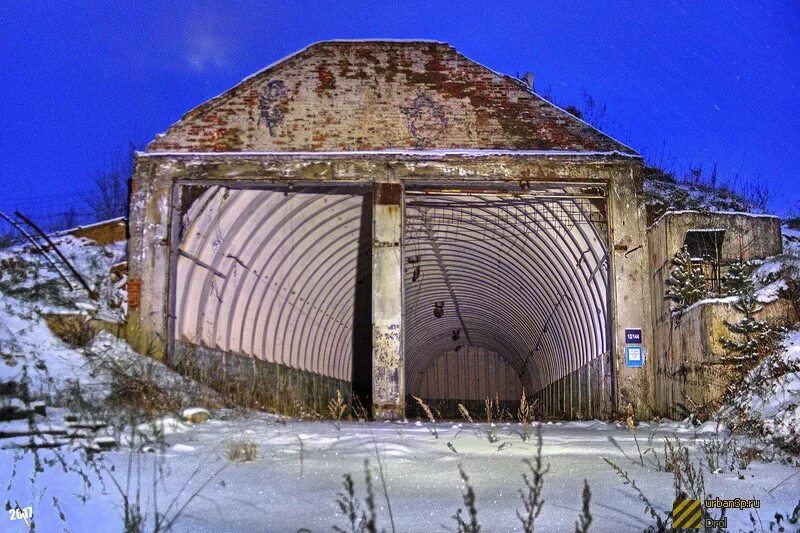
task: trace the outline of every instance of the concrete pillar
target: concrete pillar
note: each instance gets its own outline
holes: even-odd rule
[[[399,419],[404,417],[405,399],[402,314],[403,308],[403,188],[401,183],[376,183],[374,190],[373,228],[372,309],[372,391],[373,415],[375,419]]]
[[[168,342],[169,246],[172,207],[171,200],[174,172],[170,165],[139,157],[132,182],[129,220],[130,236],[128,248],[128,314],[126,332],[127,338],[132,347],[141,353],[160,359],[164,359]]]
[[[633,166],[614,172],[610,181],[608,205],[611,241],[610,262],[612,277],[612,298],[614,325],[613,330],[616,371],[616,409],[622,412],[629,403],[634,407],[637,418],[642,419],[650,418],[654,411],[654,348],[648,244],[646,236],[646,213],[640,166]],[[645,354],[643,368],[627,368],[625,358],[625,336],[624,331],[627,327],[641,329]]]

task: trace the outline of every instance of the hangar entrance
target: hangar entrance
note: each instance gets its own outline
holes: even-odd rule
[[[462,403],[473,413],[484,413],[484,399],[500,400],[501,407],[515,414],[523,387],[529,399],[536,398],[541,414],[565,418],[599,417],[610,410],[614,375],[611,353],[609,268],[607,259],[608,239],[605,190],[601,188],[569,188],[543,185],[539,190],[499,192],[474,190],[452,191],[409,187],[405,194],[404,304],[406,381],[408,394],[423,398],[444,416],[458,417],[457,404]],[[414,410],[415,401],[406,402]]]
[[[407,186],[403,194],[402,285],[403,298],[402,345],[405,393],[423,398],[444,417],[458,417],[457,404],[464,403],[471,412],[482,413],[485,399],[499,400],[504,408],[515,413],[523,388],[544,415],[565,418],[601,417],[610,410],[614,376],[610,347],[608,240],[605,188],[594,186],[562,186],[541,184],[535,189],[498,189],[494,183],[491,189],[449,190]],[[236,375],[264,405],[291,411],[292,405],[305,405],[323,413],[334,391],[351,392],[369,407],[373,381],[373,190],[368,184],[333,186],[284,186],[246,183],[218,185],[183,183],[176,187],[172,225],[169,330],[169,356],[174,362],[190,361],[217,376]]]
[[[180,184],[172,201],[181,208],[173,219],[169,329],[169,356],[174,364],[201,366],[212,383],[226,387],[236,381],[262,407],[300,415],[303,410],[326,414],[328,401],[340,391],[348,398],[352,389],[361,394],[363,403],[369,406],[370,369],[371,229],[372,195],[369,186],[281,186],[253,183],[229,184],[216,186]]]

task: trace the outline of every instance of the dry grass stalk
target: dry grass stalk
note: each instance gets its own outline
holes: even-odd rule
[[[303,398],[301,389],[284,370],[265,367],[253,362],[253,374],[246,378],[227,372],[218,359],[200,364],[192,357],[185,357],[171,365],[174,370],[209,388],[218,392],[228,405],[267,411],[304,419],[322,419],[320,412],[325,412],[327,405],[321,394]]]
[[[465,420],[471,424],[474,423],[474,422],[469,412],[465,406],[463,404],[459,403],[458,405],[458,409],[460,413]]]
[[[463,508],[457,509],[456,513],[452,518],[457,522],[457,531],[460,533],[478,533],[482,530],[477,520],[477,509],[475,503],[475,493],[473,488],[469,483],[469,478],[460,464],[459,469],[460,476],[463,482],[462,495],[468,521],[462,515]]]
[[[638,486],[633,478],[623,469],[608,459],[602,458],[623,480],[623,484],[628,485],[636,492],[639,498],[645,504],[645,513],[650,515],[655,522],[654,527],[650,526],[649,530],[652,531],[664,532],[668,531],[672,518],[671,513],[661,514]]]
[[[420,407],[423,411],[428,419],[429,423],[429,429],[434,436],[434,437],[438,439],[438,433],[435,425],[436,421],[429,407],[421,398],[414,396],[411,397],[418,403]]]
[[[523,441],[525,441],[529,438],[531,430],[531,421],[533,417],[533,405],[528,402],[526,396],[525,389],[523,388],[521,393],[520,404],[517,415],[519,421],[521,425],[521,432],[520,434]]]
[[[256,458],[257,452],[257,443],[247,436],[243,436],[236,439],[231,439],[226,442],[226,451],[228,460],[234,462],[251,462]]]
[[[369,419],[369,412],[363,404],[358,396],[354,395],[353,398],[352,407],[353,413],[359,423],[363,423]]]
[[[356,496],[354,483],[350,474],[344,474],[342,483],[344,491],[337,493],[336,503],[341,513],[348,521],[347,529],[334,525],[332,529],[338,533],[378,533],[377,514],[375,500],[375,492],[372,485],[372,474],[369,467],[369,461],[365,459],[364,464],[366,488],[366,494],[363,508]],[[310,531],[304,529],[300,531]]]
[[[533,460],[525,459],[523,461],[528,468],[528,472],[522,474],[526,489],[525,491],[520,489],[519,493],[523,503],[525,512],[523,513],[517,510],[517,516],[521,523],[524,533],[533,533],[534,529],[535,521],[541,512],[544,501],[543,496],[543,479],[545,474],[549,471],[550,467],[549,463],[545,465],[542,459],[542,442],[541,427],[537,428],[536,453]]]
[[[328,404],[328,413],[330,418],[338,422],[342,419],[347,408],[347,404],[341,391],[342,390],[337,389],[336,393],[336,397],[331,399]]]
[[[590,529],[590,526],[593,520],[590,509],[591,495],[591,491],[586,479],[584,479],[584,487],[582,493],[582,509],[575,527],[576,533],[588,533]]]
[[[626,416],[626,426],[629,431],[633,431],[636,424],[634,410],[632,404],[628,403],[625,408]]]
[[[497,407],[497,400],[493,400],[487,397],[485,400],[485,406],[487,422],[486,433],[487,440],[491,443],[497,442],[498,438],[493,426],[494,426],[493,421]],[[497,412],[499,415],[499,410]]]
[[[491,398],[487,397],[484,402],[485,406],[486,419],[488,424],[493,424],[494,402]]]

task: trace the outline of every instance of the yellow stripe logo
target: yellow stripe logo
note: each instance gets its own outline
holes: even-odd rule
[[[672,516],[673,520],[672,524],[672,528],[677,529],[681,528],[688,529],[700,528],[702,523],[703,511],[700,500],[675,500],[673,504]]]

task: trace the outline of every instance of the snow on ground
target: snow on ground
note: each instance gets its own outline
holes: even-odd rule
[[[352,474],[359,498],[364,496],[363,461],[368,458],[373,469],[377,466],[375,447],[384,462],[388,491],[398,531],[441,531],[454,526],[451,517],[462,504],[458,464],[462,464],[477,494],[478,517],[485,531],[519,531],[514,512],[522,506],[518,491],[523,485],[524,459],[536,453],[532,441],[522,442],[516,425],[497,425],[498,442],[490,443],[485,436],[487,425],[438,424],[439,439],[434,438],[426,425],[412,423],[342,423],[340,431],[330,422],[285,421],[264,413],[234,413],[211,409],[212,419],[199,425],[179,421],[178,412],[155,423],[164,435],[164,452],[138,453],[123,447],[97,455],[102,481],[86,462],[85,454],[65,448],[60,450],[65,462],[85,472],[91,487],[77,471],[64,472],[51,450],[39,450],[45,470],[35,475],[33,454],[12,447],[25,439],[0,439],[0,501],[34,507],[37,531],[121,531],[121,497],[111,478],[125,486],[129,458],[142,474],[142,499],[151,518],[153,466],[164,466],[164,478],[158,485],[158,506],[162,512],[177,498],[173,511],[199,490],[176,524],[175,531],[198,532],[241,531],[330,531],[333,525],[346,526],[334,503],[344,474]],[[583,480],[587,478],[593,493],[593,531],[641,531],[649,522],[642,503],[602,459],[606,457],[628,470],[641,488],[663,511],[669,510],[674,496],[671,474],[640,466],[632,436],[623,426],[595,421],[543,425],[543,455],[552,468],[545,478],[545,504],[539,523],[542,531],[571,531],[578,514]],[[102,373],[92,374],[88,356],[54,338],[32,305],[0,294],[0,344],[3,351],[44,361],[57,386],[67,377],[108,390]],[[792,510],[800,493],[800,470],[792,466],[754,461],[740,479],[737,472],[706,473],[708,493],[721,498],[761,498],[761,520]],[[702,426],[701,435],[691,425],[669,422],[655,430],[657,449],[662,451],[662,438],[676,435],[694,445],[695,461],[703,461],[703,454],[697,451],[698,438],[709,438],[714,426]],[[133,363],[145,359],[105,333],[92,343],[90,352]],[[257,445],[257,458],[251,463],[228,462],[226,451],[229,442],[245,438]],[[177,390],[191,387],[164,367],[158,381]],[[750,525],[748,512],[735,510],[728,512],[733,530]],[[386,502],[377,494],[381,527],[389,527]],[[41,428],[56,427],[63,410],[53,408],[49,422],[42,421]],[[644,423],[636,431],[643,448],[653,428]],[[1,531],[27,531],[22,522],[5,522]],[[4,363],[0,365],[3,380],[13,377],[17,367]],[[5,423],[1,430],[22,425],[18,421]],[[613,436],[631,460],[611,442]],[[66,522],[61,521],[55,502],[64,514]]]
[[[755,368],[749,374],[735,396],[721,411],[722,419],[731,424],[743,425],[751,432],[763,435],[769,441],[783,448],[800,452],[800,331],[791,331],[781,344],[781,350],[776,354],[767,357]]]
[[[225,466],[189,505],[174,530],[196,532],[249,531],[287,532],[305,528],[311,531],[330,531],[333,525],[346,526],[334,503],[344,474],[350,473],[363,504],[365,458],[376,471],[376,447],[383,463],[389,497],[397,531],[420,532],[454,530],[452,516],[462,504],[458,464],[463,465],[477,496],[478,518],[485,531],[520,531],[514,511],[523,507],[517,490],[523,487],[524,459],[534,457],[535,443],[522,441],[515,425],[497,425],[499,441],[491,444],[483,435],[486,425],[438,424],[439,439],[435,439],[426,427],[412,423],[344,423],[338,431],[332,423],[290,421],[284,424],[267,415],[255,414],[231,420],[212,420],[196,426],[186,426],[168,436],[165,458],[167,472],[159,499],[163,510],[200,465],[201,471],[179,498],[181,504],[221,467]],[[544,482],[544,506],[536,528],[541,531],[570,531],[580,511],[582,482],[586,478],[592,490],[593,531],[640,531],[651,523],[642,503],[602,459],[608,458],[626,470],[652,502],[664,512],[671,509],[674,493],[671,474],[640,466],[632,435],[623,426],[594,421],[542,425],[544,462],[551,464]],[[31,485],[25,477],[8,491],[1,486],[0,499],[34,506],[40,531],[61,530],[60,520],[51,508],[52,496],[57,498],[67,518],[66,527],[72,531],[120,531],[120,498],[107,478],[105,492],[96,482],[85,505],[69,493],[81,491],[79,478],[48,470]],[[761,499],[760,517],[765,524],[776,512],[791,513],[800,495],[800,471],[794,466],[753,462],[746,471],[715,474],[705,471],[707,491],[714,497]],[[635,429],[642,447],[652,432],[661,449],[660,439],[676,435],[693,445],[703,438],[689,426],[670,422],[656,429],[645,426]],[[226,441],[245,436],[257,443],[257,458],[251,463],[228,462],[225,456]],[[115,474],[124,479],[128,451],[105,452],[106,466],[116,465]],[[750,529],[748,510],[728,510],[729,530]],[[143,501],[149,502],[150,472],[158,453],[139,454],[144,463]],[[388,511],[381,492],[376,493],[381,528],[389,528]],[[0,479],[7,479],[11,451],[1,450]],[[610,442],[613,437],[629,457]],[[37,492],[46,486],[46,491],[41,499]],[[373,484],[380,487],[377,472]]]
[[[88,295],[68,269],[59,262],[52,250],[49,254],[74,287],[71,291],[55,269],[47,263],[33,246],[27,243],[0,250],[0,292],[33,303],[39,312],[50,313],[73,313],[80,309],[88,310],[100,318],[113,322],[123,321],[127,300],[126,293],[123,289],[125,279],[116,279],[108,274],[112,266],[127,260],[127,242],[119,242],[101,246],[90,240],[67,235],[52,239],[60,252],[70,261],[92,289],[99,293],[99,300],[95,302],[89,299]]]
[[[523,488],[524,459],[535,456],[535,442],[521,440],[517,424],[497,424],[498,442],[488,442],[486,424],[437,424],[439,439],[422,423],[342,423],[339,429],[331,423],[285,420],[269,414],[218,410],[205,403],[186,403],[207,396],[190,394],[183,401],[190,414],[209,407],[211,419],[197,425],[182,420],[178,412],[137,428],[144,434],[162,433],[163,442],[131,450],[123,438],[121,447],[94,455],[95,461],[87,463],[86,453],[66,447],[38,452],[43,472],[36,472],[34,453],[13,446],[25,443],[23,438],[0,438],[0,501],[33,507],[38,531],[121,531],[122,499],[113,480],[126,487],[128,466],[133,465],[131,496],[140,485],[147,520],[153,521],[153,473],[163,466],[157,485],[157,509],[170,515],[186,504],[174,531],[197,532],[244,531],[330,531],[333,526],[347,527],[335,504],[343,474],[351,474],[363,506],[365,458],[375,473],[380,456],[397,531],[424,532],[456,529],[452,516],[463,504],[458,466],[463,465],[477,496],[478,519],[485,531],[520,531],[515,512],[523,507],[518,490]],[[673,474],[655,469],[649,461],[642,467],[633,434],[620,424],[592,421],[543,424],[543,458],[551,467],[544,480],[544,508],[537,522],[538,531],[572,531],[579,512],[584,478],[592,489],[593,531],[640,531],[652,522],[634,491],[625,485],[603,458],[622,466],[663,514],[670,510],[674,496]],[[0,278],[0,381],[19,380],[23,363],[32,368],[34,382],[42,391],[60,388],[73,378],[105,399],[109,391],[108,377],[95,363],[106,359],[134,370],[147,360],[110,335],[101,333],[85,352],[66,345],[51,334],[39,313],[69,311],[91,303],[77,291],[65,294],[56,273],[40,266],[30,251],[21,247],[0,255],[6,261],[2,276],[9,275],[8,264],[17,271],[17,279]],[[778,456],[774,462],[755,460],[745,469],[712,474],[705,465],[706,490],[712,497],[762,500],[758,515],[765,528],[776,512],[790,514],[800,498],[800,469]],[[101,247],[67,236],[58,242],[102,293],[97,312],[111,319],[119,316],[118,289],[106,276],[110,266],[124,257],[123,249]],[[643,422],[634,431],[643,450],[651,443],[663,462],[663,439],[676,436],[689,445],[696,465],[708,460],[700,444],[713,441],[716,425],[711,422],[696,428],[687,423],[665,422],[656,427]],[[791,431],[783,422],[798,413],[789,413],[786,400],[798,391],[797,374],[784,375],[766,395],[747,398],[748,405],[770,418],[774,432]],[[195,385],[155,362],[155,381],[172,390],[191,391]],[[250,463],[230,462],[227,456],[229,445],[241,441],[254,443],[257,457]],[[729,530],[750,530],[749,510],[728,510]],[[59,430],[66,410],[54,407],[39,428]],[[786,354],[795,361],[800,355],[800,332],[786,340]],[[378,489],[379,525],[389,530],[387,503]],[[28,531],[23,522],[0,518],[1,531]],[[762,288],[776,281],[767,274],[781,270],[762,263]],[[25,421],[0,422],[0,431],[25,430]],[[20,287],[32,290],[49,284],[54,287],[29,298]],[[734,437],[743,446],[751,445],[746,437]],[[381,488],[376,476],[372,485]]]
[[[775,301],[788,290],[790,280],[797,280],[800,276],[800,232],[783,226],[782,230],[783,236],[783,254],[754,262],[755,269],[752,275],[757,291],[758,300],[763,303]]]
[[[33,386],[31,392],[35,396],[44,396],[55,390],[62,390],[69,379],[74,379],[85,385],[90,386],[96,382],[88,368],[88,361],[84,355],[73,349],[54,336],[33,305],[22,302],[15,298],[9,297],[0,292],[0,381],[5,382],[14,381],[19,383],[24,368],[28,374]]]
[[[79,383],[84,393],[100,399],[106,398],[110,392],[109,386],[115,371],[134,376],[145,372],[153,375],[156,382],[164,389],[182,394],[186,403],[198,398],[220,402],[216,394],[177,373],[160,363],[137,353],[125,342],[104,331],[99,332],[85,351],[71,347],[56,337],[50,330],[34,304],[24,302],[7,296],[0,292],[0,382],[21,382],[23,372],[27,373],[31,395],[36,398],[46,398],[50,404],[58,404],[60,393],[70,384]]]

